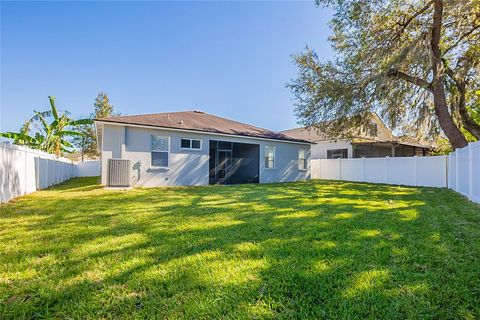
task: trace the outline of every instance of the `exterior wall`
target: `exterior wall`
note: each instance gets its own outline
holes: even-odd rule
[[[101,183],[106,185],[107,169],[107,165],[108,159],[113,158],[121,158],[122,143],[124,145],[124,127],[121,126],[103,125],[102,139],[101,172]]]
[[[322,141],[318,142],[311,147],[311,158],[314,159],[327,159],[327,150],[336,149],[348,149],[348,156],[349,158],[353,157],[353,153],[352,144],[347,140],[339,140],[335,141]]]
[[[131,177],[132,185],[150,187],[154,186],[209,185],[209,140],[215,140],[255,144],[260,145],[260,183],[279,182],[305,180],[310,178],[310,145],[274,141],[233,137],[218,135],[147,128],[104,124],[103,130],[102,171],[102,183],[106,184],[107,164],[109,158],[116,158],[129,159],[131,163]],[[151,135],[169,137],[169,169],[151,167]],[[193,138],[202,140],[201,150],[185,150],[180,147],[180,138]],[[265,145],[275,145],[275,169],[265,169]],[[307,170],[298,170],[298,151],[301,147],[306,149],[308,162]]]
[[[260,141],[260,183],[286,182],[310,179],[310,146],[297,144],[287,143]],[[265,145],[275,145],[275,160],[274,169],[265,169]],[[307,152],[307,170],[298,170],[298,149],[305,148]]]

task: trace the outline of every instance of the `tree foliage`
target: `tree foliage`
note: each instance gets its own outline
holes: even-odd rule
[[[13,139],[15,144],[27,146],[31,148],[37,149],[60,156],[64,152],[69,153],[73,147],[68,138],[75,136],[83,137],[83,133],[72,129],[77,126],[91,124],[91,119],[85,119],[75,120],[69,117],[68,111],[60,114],[57,109],[54,96],[49,96],[50,110],[40,112],[34,110],[34,116],[24,123],[19,132],[12,132],[0,133],[0,136]],[[47,121],[51,119],[51,122]]]
[[[119,115],[119,114],[114,112],[114,107],[110,102],[108,95],[104,92],[100,92],[96,98],[95,101],[94,105],[95,111],[95,118],[105,118],[107,117]]]
[[[119,114],[114,112],[114,107],[111,103],[107,94],[108,93],[100,92],[96,98],[94,104],[94,113],[92,113],[90,117],[92,121],[88,124],[83,124],[78,126],[76,130],[83,133],[83,135],[72,138],[72,144],[79,149],[83,160],[84,156],[95,157],[99,155],[97,144],[96,134],[95,127],[93,123],[93,118],[104,118]]]
[[[319,128],[337,136],[347,132],[348,128],[368,125],[371,112],[376,112],[389,123],[391,127],[400,131],[411,132],[422,138],[434,139],[444,134],[455,148],[466,146],[465,132],[480,140],[479,104],[480,72],[480,0],[431,0],[427,1],[375,0],[370,1],[354,0],[318,0],[316,4],[333,6],[335,14],[331,22],[333,35],[330,40],[337,55],[334,61],[321,61],[314,50],[308,48],[294,57],[298,70],[298,77],[289,84],[295,98],[296,112],[302,124]]]
[[[73,137],[71,141],[74,146],[78,149],[81,155],[81,161],[84,161],[85,155],[91,158],[95,158],[99,155],[96,138],[95,129],[93,123],[91,124],[84,124],[76,126],[75,130],[82,133],[82,135]]]

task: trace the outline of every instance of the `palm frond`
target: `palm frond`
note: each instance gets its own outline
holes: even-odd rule
[[[59,132],[58,131],[57,135],[62,137],[65,136],[85,136],[85,134],[81,132],[77,131],[67,130],[63,130]]]
[[[55,102],[56,97],[54,96],[49,96],[48,98],[50,102],[51,107],[51,111],[53,116],[55,120],[58,120],[58,112],[56,107]]]
[[[39,121],[40,121],[43,127],[47,134],[51,132],[51,127],[47,122],[44,116],[39,112],[35,111],[35,115],[34,118]]]
[[[69,147],[73,147],[73,145],[68,141],[64,139],[61,139],[60,141],[63,146]]]
[[[93,120],[88,118],[84,119],[73,120],[69,122],[69,125],[74,126],[79,125],[92,124],[93,122]]]

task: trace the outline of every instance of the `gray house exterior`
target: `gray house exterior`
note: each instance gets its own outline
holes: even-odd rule
[[[264,129],[195,111],[147,115],[104,118],[95,120],[99,147],[101,154],[101,172],[102,184],[107,185],[109,172],[109,159],[120,159],[129,160],[129,185],[143,187],[249,183],[268,183],[306,180],[310,178],[310,141],[290,137]]]
[[[305,128],[303,127],[282,131],[286,135],[300,139],[306,139],[316,143],[311,147],[311,159],[357,158],[390,157],[402,157],[425,156],[429,155],[434,148],[430,145],[420,142],[413,138],[404,136],[400,137],[394,136],[392,132],[385,124],[377,114],[372,113],[370,122],[374,129],[372,133],[367,130],[357,129],[352,131],[349,138],[344,138],[332,137],[325,133],[311,128]]]

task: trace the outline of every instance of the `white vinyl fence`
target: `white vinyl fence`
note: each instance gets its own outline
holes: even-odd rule
[[[372,158],[324,159],[311,159],[311,175],[313,179],[327,179],[403,185],[438,187],[448,187],[466,196],[472,201],[480,203],[480,142],[471,143],[465,148],[459,149],[447,156],[418,157]]]
[[[471,143],[466,147],[451,153],[448,157],[449,161],[448,172],[448,187],[464,195],[474,202],[480,203],[480,142],[474,142],[476,143]]]
[[[311,161],[311,166],[312,178],[317,179],[328,179],[389,184],[419,186],[442,187],[446,187],[447,177],[447,156],[438,156],[436,157],[427,157],[363,158],[333,159],[316,159]]]
[[[88,161],[80,162],[76,163],[77,171],[77,176],[80,177],[88,177],[99,176],[100,174],[100,161],[98,160],[94,160],[92,161]]]
[[[23,195],[61,183],[74,177],[81,176],[87,171],[90,174],[94,165],[89,165],[89,170],[80,170],[80,175],[78,172],[77,164],[65,158],[58,158],[51,154],[36,150],[3,142],[0,142],[0,202],[7,202],[16,197]],[[98,168],[96,175],[100,173]]]

